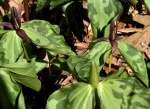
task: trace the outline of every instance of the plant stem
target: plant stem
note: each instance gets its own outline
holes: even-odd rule
[[[112,58],[112,54],[110,54],[109,61],[109,67],[108,72],[111,72],[111,66]]]
[[[112,21],[110,28],[110,33],[109,40],[111,44],[112,48],[112,56],[114,52],[117,47],[117,40],[116,39],[117,35],[116,37],[117,30],[116,21]]]
[[[99,82],[99,76],[97,70],[96,65],[93,61],[92,64],[91,68],[92,66],[91,70],[90,75],[91,73],[89,83],[95,88],[97,88],[97,86]]]

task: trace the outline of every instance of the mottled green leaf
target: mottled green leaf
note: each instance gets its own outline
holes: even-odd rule
[[[0,108],[3,109],[25,109],[24,98],[22,94],[20,86],[14,81],[12,79],[9,74],[11,72],[8,72],[2,69],[0,69]],[[19,96],[19,100],[18,98]]]
[[[47,101],[46,109],[93,109],[93,103],[94,95],[94,91],[91,85],[90,85],[83,83],[79,83],[75,84],[70,86],[71,87],[62,88],[56,91],[51,95],[49,97]]]
[[[46,48],[49,54],[49,55],[56,56],[57,54],[74,55],[74,53],[71,49],[66,43],[63,36],[58,34],[59,30],[57,26],[56,25],[52,25],[46,22],[46,21],[39,20],[36,20],[29,22],[26,24],[24,24],[22,28],[23,28],[28,35],[32,41],[33,43],[42,48]],[[31,26],[32,25],[34,26]]]
[[[102,41],[104,42],[99,42],[93,45],[89,48],[89,52],[85,55],[81,56],[74,56],[70,57],[67,61],[67,63],[70,69],[78,78],[87,82],[88,81],[89,81],[90,74],[91,70],[91,66],[92,64],[90,63],[94,62],[96,66],[97,70],[97,73],[99,73],[102,67],[109,55],[111,50],[111,46],[109,42],[106,42]]]
[[[99,85],[97,89],[98,94],[100,101],[101,104],[99,108],[102,109],[149,109],[150,105],[150,89],[147,89],[142,86],[137,80],[133,79],[129,78],[131,79],[113,79],[105,80],[99,83]]]
[[[144,0],[145,5],[149,12],[150,14],[150,0]]]
[[[42,48],[46,48],[49,44],[49,40],[47,38],[43,37],[42,36],[42,35],[31,28],[24,28],[24,30],[27,34],[30,39],[31,39],[34,44]]]
[[[89,80],[91,68],[91,60],[85,57],[81,56],[74,56],[70,57],[67,61],[67,65],[68,63],[69,68],[71,71],[71,72],[75,74],[78,79],[88,82]]]
[[[0,65],[8,63],[13,63],[17,61],[18,59],[22,59],[19,57],[23,56],[23,50],[21,44],[21,39],[17,35],[15,31],[9,31],[7,32],[1,36],[0,43]]]
[[[148,81],[148,76],[146,66],[144,59],[144,57],[137,49],[130,45],[126,43],[122,42],[118,42],[118,47],[121,54],[133,70],[134,71],[136,76],[148,86],[149,80]]]
[[[105,31],[106,26],[108,28],[107,25],[108,25],[112,22],[111,21],[116,19],[121,14],[123,9],[121,4],[119,0],[88,0],[88,15],[90,19],[92,26],[92,30],[94,34],[95,39],[97,36],[98,38],[97,34],[98,36],[98,32],[102,32]],[[109,29],[107,32],[108,35]]]
[[[100,41],[102,42],[98,42],[94,44],[94,45],[89,48],[89,54],[88,52],[87,57],[94,61],[95,62],[98,69],[98,73],[101,69],[103,64],[104,64],[108,57],[111,51],[111,47],[110,43],[105,41]]]
[[[20,62],[9,64],[3,65],[3,69],[4,68],[9,71],[12,72],[11,75],[16,81],[28,87],[37,91],[39,91],[41,87],[41,83],[36,74],[38,72],[44,68],[45,66],[46,68],[46,64],[37,62],[32,61],[34,62],[28,63],[24,62]]]
[[[33,20],[23,23],[22,24],[22,28],[31,28],[38,32],[39,33],[43,36],[45,37],[49,37],[51,35],[55,35],[56,33],[59,34],[60,33],[60,29],[58,25],[53,25],[48,22],[49,21],[41,20]]]

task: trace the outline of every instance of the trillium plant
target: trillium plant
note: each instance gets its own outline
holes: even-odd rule
[[[146,64],[144,59],[144,55],[133,46],[122,41],[117,38],[116,30],[117,26],[116,22],[121,16],[124,10],[122,5],[127,2],[131,5],[135,5],[141,0],[87,0],[88,14],[88,18],[91,24],[93,33],[93,40],[89,45],[88,49],[84,54],[77,55],[66,42],[64,36],[60,34],[60,29],[59,25],[55,25],[45,20],[32,20],[22,23],[20,14],[15,8],[11,8],[11,18],[10,22],[0,22],[1,29],[0,30],[0,109],[26,109],[27,107],[24,94],[23,93],[23,87],[27,87],[35,91],[39,92],[42,86],[37,74],[49,65],[55,66],[59,69],[64,70],[71,74],[75,78],[77,82],[63,86],[50,94],[45,105],[45,109],[149,109],[150,105],[150,94],[148,73]],[[77,23],[82,16],[78,15],[79,16],[74,15],[75,10],[76,11],[82,12],[83,9],[82,4],[83,0],[37,0],[37,4],[36,11],[38,12],[43,9],[46,4],[49,4],[51,10],[58,8],[62,10],[69,27],[75,35],[82,31],[83,22]],[[125,65],[120,66],[115,73],[111,73],[111,59],[116,55],[116,51],[120,57],[124,61]],[[36,47],[38,49],[44,49],[48,57],[48,61],[44,61],[43,59],[38,59],[38,54],[32,54],[31,50],[32,46]],[[150,10],[150,0],[142,0],[148,12]],[[104,75],[105,71],[103,70],[104,64],[108,64],[109,75]],[[103,37],[107,37],[107,40],[97,40],[99,36],[99,33],[103,33]],[[127,67],[132,70],[131,74],[128,72]],[[5,1],[0,0],[0,5]],[[82,41],[82,35],[78,38]]]

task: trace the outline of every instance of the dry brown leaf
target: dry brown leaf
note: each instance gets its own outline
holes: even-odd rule
[[[87,49],[89,45],[88,43],[80,42],[82,43],[79,42],[77,43],[75,43],[74,46],[78,48],[76,49]]]
[[[9,4],[10,7],[15,7],[20,14],[23,15],[24,13],[24,7],[21,1],[23,0],[9,0],[8,4]]]
[[[0,6],[0,16],[4,16],[5,14],[5,12],[2,6]]]
[[[150,25],[150,15],[142,15],[136,14],[138,15],[133,16],[133,20],[144,25],[145,26],[146,26]]]
[[[142,32],[142,29],[138,28],[123,28],[125,29],[121,29],[117,30],[117,33],[129,33],[138,32]]]

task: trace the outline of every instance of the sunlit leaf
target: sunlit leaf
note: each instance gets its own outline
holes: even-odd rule
[[[105,31],[105,29],[107,26],[108,25],[112,22],[111,21],[116,19],[121,14],[123,9],[121,4],[119,0],[88,0],[88,13],[89,11],[88,15],[90,19],[92,26],[92,30],[94,34],[95,39],[97,36],[98,38],[98,33],[101,32]],[[107,32],[108,35],[109,31],[109,29]],[[108,37],[107,35],[106,37]]]
[[[148,76],[146,66],[144,59],[144,57],[137,49],[132,46],[128,44],[123,42],[119,42],[118,45],[119,50],[121,54],[133,70],[134,71],[136,76],[148,86],[149,80],[148,81]]]
[[[20,86],[14,81],[12,79],[8,72],[2,69],[0,69],[0,108],[3,109],[15,109],[17,108],[21,109],[25,109],[24,98],[22,94]],[[18,98],[19,96],[19,100]]]
[[[46,48],[49,54],[49,55],[56,56],[57,54],[74,55],[74,53],[71,49],[67,44],[65,41],[63,36],[58,34],[59,33],[59,29],[56,25],[52,25],[44,21],[40,20],[36,20],[34,21],[28,22],[28,24],[24,24],[24,26],[22,27],[28,35],[34,44],[42,48]],[[33,26],[30,25],[33,24]]]
[[[23,51],[21,43],[21,39],[17,35],[15,31],[10,31],[8,32],[7,32],[1,36],[0,45],[0,65],[3,64],[9,63],[13,63],[17,61],[19,60],[17,59],[22,59],[19,57],[23,56]]]
[[[3,68],[7,68],[5,69],[11,72],[12,72],[11,75],[16,81],[28,87],[37,91],[39,91],[41,87],[41,83],[36,74],[38,72],[44,68],[45,66],[46,68],[46,64],[37,62],[26,63],[24,62],[17,62],[19,63],[15,63],[3,65]]]
[[[46,109],[93,109],[93,103],[94,95],[94,91],[91,85],[90,85],[83,83],[78,83],[76,84],[75,84],[69,87],[63,88],[60,89],[56,91],[51,95],[49,97],[47,101]]]
[[[99,85],[97,89],[98,94],[101,105],[101,106],[98,107],[101,109],[134,109],[148,109],[150,106],[150,89],[147,89],[142,86],[137,80],[133,79],[129,78],[131,79],[114,79],[104,80],[103,82],[99,83]]]

